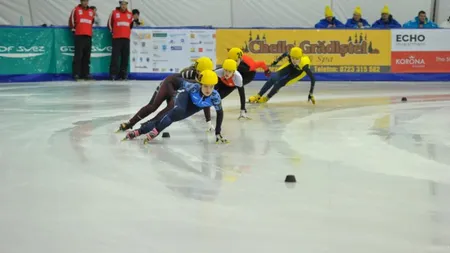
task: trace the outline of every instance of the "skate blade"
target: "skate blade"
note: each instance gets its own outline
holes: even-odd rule
[[[129,139],[126,137],[122,139],[121,142],[123,142]]]

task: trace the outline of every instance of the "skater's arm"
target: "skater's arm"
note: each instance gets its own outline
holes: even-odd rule
[[[221,127],[223,120],[224,114],[219,93],[215,90],[214,90],[212,95],[211,96],[211,100],[214,107],[216,111],[216,124],[215,133],[216,135],[220,135],[221,133]]]
[[[245,110],[245,103],[246,99],[245,96],[245,92],[243,82],[243,78],[239,71],[236,71],[233,77],[233,81],[238,90],[240,98],[241,108],[241,110]]]
[[[250,67],[250,71],[253,71],[259,68],[261,68],[265,71],[269,69],[268,68],[264,61],[254,61],[251,57],[247,55],[243,55],[242,57],[242,61]]]
[[[237,88],[239,93],[240,98],[241,110],[246,110],[245,105],[246,101],[245,94],[245,88],[242,86]]]
[[[279,62],[289,55],[289,54],[290,53],[286,52],[284,53],[280,56],[273,62],[272,62],[270,66],[274,66],[278,64],[278,62]]]
[[[69,25],[70,29],[74,29],[76,24],[76,8],[74,8],[71,13],[70,17],[69,18]]]
[[[310,79],[311,80],[311,84],[309,94],[313,94],[315,85],[315,79],[314,75],[311,70],[310,71],[309,65],[307,65],[303,67],[303,72],[304,70]]]

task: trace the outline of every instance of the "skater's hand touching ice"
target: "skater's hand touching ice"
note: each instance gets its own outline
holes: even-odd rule
[[[219,144],[225,144],[230,142],[220,134],[217,134],[216,137],[216,143]]]
[[[247,110],[241,110],[240,113],[240,117],[239,115],[238,120],[245,119],[250,120],[251,118],[247,116],[246,111]]]
[[[215,128],[211,121],[208,121],[207,124],[207,132],[212,132],[216,129]]]

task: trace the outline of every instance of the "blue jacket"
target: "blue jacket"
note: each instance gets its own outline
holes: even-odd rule
[[[350,28],[359,28],[358,25],[358,23],[361,22],[363,24],[363,28],[369,28],[371,27],[369,23],[368,24],[367,20],[361,18],[360,21],[358,22],[359,21],[355,21],[353,18],[349,18],[351,19],[348,19],[345,25],[345,27]]]
[[[343,28],[345,27],[343,23],[338,20],[334,17],[330,23],[327,19],[323,19],[318,22],[315,26],[315,28],[321,29],[328,28],[328,25],[333,24],[337,27],[335,28]]]
[[[420,25],[419,18],[417,17],[413,20],[409,21],[403,25],[403,28],[415,28],[415,29],[419,28],[419,23]],[[428,18],[426,18],[424,25],[423,23],[423,28],[438,28],[438,26],[437,24],[433,22],[428,20]]]
[[[385,23],[381,18],[374,23],[372,24],[372,28],[401,28],[401,24],[399,23],[394,19],[393,18],[390,14],[388,23]]]

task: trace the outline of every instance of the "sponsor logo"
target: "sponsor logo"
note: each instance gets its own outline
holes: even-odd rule
[[[151,39],[151,34],[149,33],[140,33],[142,34],[137,34],[138,38],[141,39]]]
[[[398,45],[406,45],[404,46],[413,45],[425,45],[426,41],[426,39],[425,35],[419,34],[421,35],[411,34],[397,34],[395,38],[397,46]]]
[[[170,32],[169,37],[173,38],[178,37],[186,36],[186,33],[171,33]]]
[[[265,34],[257,34],[251,33],[248,41],[244,41],[241,48],[244,53],[261,54],[281,54],[288,51],[293,47],[297,46],[303,49],[304,54],[322,55],[335,54],[344,57],[347,55],[357,55],[380,54],[380,50],[375,47],[368,34],[361,33],[354,36],[349,36],[348,41],[344,42],[333,40],[322,40],[318,41],[302,40],[289,42],[285,40],[276,40],[272,43],[268,42]],[[228,51],[231,48],[227,48]]]
[[[191,45],[197,45],[202,44],[202,41],[197,41],[199,42],[191,42]]]
[[[168,70],[166,68],[162,68],[161,71],[164,72]]]
[[[196,51],[195,48],[191,48],[190,51],[191,52],[195,52]]]
[[[196,34],[191,33],[190,36],[191,39],[195,39],[196,38]]]
[[[132,62],[135,62],[136,60],[136,58],[134,56],[132,59]]]
[[[141,44],[142,47],[146,47],[146,42],[142,41]]]
[[[165,51],[167,50],[167,45],[162,45],[162,50]]]
[[[174,51],[178,51],[182,50],[182,46],[171,46],[171,50]]]
[[[0,57],[9,58],[28,58],[35,57],[43,55],[46,51],[44,46],[33,46],[29,47],[25,46],[0,46]]]
[[[135,65],[135,69],[147,69],[148,67],[144,65],[143,66]]]
[[[137,50],[135,49],[133,49],[132,52],[132,54],[137,54]]]
[[[173,39],[169,41],[169,44],[174,44],[175,42]]]
[[[161,55],[154,53],[153,56],[155,58],[161,58]]]
[[[203,52],[203,48],[198,48],[198,52]]]
[[[110,56],[112,52],[112,46],[100,47],[96,46],[92,46],[91,51],[91,58],[95,58],[106,57]],[[61,46],[60,49],[60,53],[63,55],[70,56],[74,56],[75,48],[74,46]]]
[[[185,39],[183,38],[181,39],[180,40],[181,43],[185,43]]]
[[[216,43],[213,41],[206,41],[204,42],[202,43],[204,44],[209,45],[213,45]]]
[[[155,50],[159,49],[159,46],[158,45],[154,45],[153,48]]]
[[[153,68],[152,71],[157,72],[159,71],[159,68]]]
[[[206,49],[206,52],[214,52],[215,50],[216,49],[212,49],[208,48],[210,49]]]
[[[155,32],[152,34],[154,38],[165,38],[169,35],[167,33],[161,32]]]
[[[417,58],[414,56],[409,56],[408,58],[404,58],[396,59],[395,64],[398,65],[412,65],[412,67],[425,67],[425,60],[422,58]]]
[[[145,55],[149,54],[149,52],[147,51],[141,51],[140,54]]]
[[[146,59],[146,62],[150,62],[150,58],[148,56]]]
[[[173,72],[173,68],[169,68],[171,69],[168,71]]]
[[[181,70],[179,68],[175,68],[175,72],[179,72]]]

